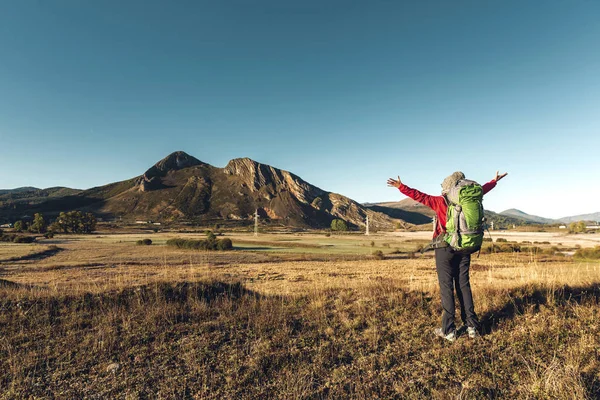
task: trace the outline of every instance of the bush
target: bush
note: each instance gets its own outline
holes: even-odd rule
[[[212,241],[214,241],[216,239],[216,235],[211,231],[206,231],[205,233],[207,237],[207,240]]]
[[[179,238],[168,239],[167,244],[168,246],[175,247],[182,249],[203,250],[229,250],[233,248],[232,242],[230,238],[226,238],[219,240],[216,239],[212,240],[195,240]]]
[[[45,233],[44,236],[46,239],[50,239],[54,237],[54,233],[51,231],[49,231]]]
[[[347,225],[345,221],[340,219],[334,219],[331,223],[331,230],[334,231],[347,231],[348,229]]]
[[[378,260],[382,260],[385,259],[385,256],[381,250],[376,250],[375,252],[374,250],[372,254],[374,258]]]
[[[542,248],[541,248],[537,246],[525,246],[521,247],[521,252],[538,253],[542,253]]]
[[[503,242],[507,242],[507,239],[503,238],[498,238],[497,237],[496,242],[500,243]]]
[[[220,250],[230,250],[233,248],[231,239],[227,238],[222,239],[217,241],[217,249]]]
[[[5,242],[13,242],[17,235],[15,234],[4,234],[0,237],[0,241]]]
[[[480,251],[481,251],[482,254],[488,254],[500,252],[500,247],[494,244],[490,243],[486,243],[486,244],[482,246]]]
[[[138,245],[150,245],[152,244],[152,240],[147,238],[145,239],[139,240],[135,243]]]
[[[508,244],[504,244],[500,246],[499,251],[502,252],[520,252],[521,250],[520,246],[516,245]]]
[[[33,243],[36,239],[35,237],[31,236],[16,236],[13,241],[15,243]]]
[[[600,246],[596,246],[595,248],[581,248],[577,250],[576,251],[574,255],[575,258],[588,259],[600,259]]]

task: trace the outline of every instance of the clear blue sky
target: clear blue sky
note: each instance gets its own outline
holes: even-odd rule
[[[443,177],[458,169],[484,183],[499,170],[510,173],[486,198],[484,207],[498,212],[513,206],[531,214],[553,217],[600,211],[600,23],[600,2],[588,0],[492,1],[247,1],[139,1],[21,0],[0,2],[0,188],[64,186],[86,188],[135,177],[172,151],[181,150],[220,168],[233,158],[246,157],[293,172],[323,189],[344,194],[360,202],[401,200],[403,196],[385,184],[387,177],[400,175],[405,184],[437,195]]]

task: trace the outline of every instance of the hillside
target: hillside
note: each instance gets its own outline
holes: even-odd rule
[[[600,221],[600,212],[595,212],[597,213],[585,214],[577,215],[575,216],[565,217],[558,219],[558,221],[566,223],[581,221],[592,221],[596,222]]]
[[[520,210],[516,209],[509,209],[504,211],[499,214],[509,217],[518,219],[523,221],[527,223],[544,224],[549,224],[556,223],[555,220],[537,216],[528,214]]]
[[[203,220],[250,220],[257,209],[260,217],[264,220],[289,226],[310,227],[328,227],[334,218],[340,218],[355,226],[362,226],[368,214],[373,228],[392,228],[397,222],[392,217],[366,208],[354,201],[339,194],[328,192],[310,184],[292,173],[245,158],[231,160],[224,168],[214,167],[183,152],[175,152],[156,163],[143,174],[128,180],[81,191],[66,192],[64,196],[33,203],[27,202],[11,203],[11,207],[0,207],[0,215],[3,219],[18,218],[23,215],[31,215],[35,212],[43,212],[51,216],[63,211],[78,209],[93,212],[108,219],[119,217],[131,220],[139,219],[160,221]]]

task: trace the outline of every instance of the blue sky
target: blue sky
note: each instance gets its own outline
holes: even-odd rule
[[[391,201],[405,198],[385,184],[387,177],[400,175],[405,184],[436,195],[443,177],[458,169],[483,184],[499,170],[510,173],[485,199],[484,207],[498,212],[513,207],[538,216],[557,217],[599,211],[600,45],[600,2],[586,0],[502,1],[226,1],[138,1],[22,0],[0,2],[0,188],[64,186],[86,188],[135,177],[172,151],[181,150],[220,168],[233,158],[246,157],[290,171],[326,190],[342,193],[360,202]]]

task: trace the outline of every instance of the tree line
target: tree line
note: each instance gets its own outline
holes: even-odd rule
[[[16,222],[13,227],[16,232],[22,232],[27,231],[33,233],[43,234],[48,233],[90,233],[94,231],[96,227],[97,221],[96,217],[91,213],[84,213],[80,211],[71,211],[67,212],[61,212],[57,218],[49,225],[41,213],[35,213],[33,221],[29,224],[20,220]]]

